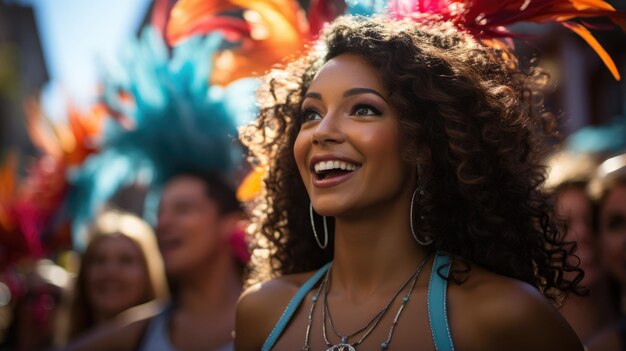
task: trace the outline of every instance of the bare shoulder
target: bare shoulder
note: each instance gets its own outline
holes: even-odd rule
[[[286,308],[292,298],[297,292],[300,287],[310,278],[313,272],[308,272],[283,276],[266,282],[255,284],[244,291],[240,297],[237,305],[235,345],[237,350],[259,350]]]
[[[449,297],[450,311],[455,342],[468,346],[462,349],[475,350],[561,350],[566,351],[583,350],[582,345],[575,333],[552,304],[534,287],[524,282],[492,273],[476,266],[472,266],[468,279],[463,284],[450,284]]]
[[[123,351],[126,350],[134,350],[138,347],[151,319],[162,309],[162,304],[155,302],[151,302],[132,308],[120,315],[114,320],[99,327],[71,342],[65,349],[70,351],[113,350]]]

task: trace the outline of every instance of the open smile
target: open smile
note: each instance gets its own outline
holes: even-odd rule
[[[315,186],[322,187],[326,187],[336,185],[342,182],[352,176],[354,172],[361,168],[361,164],[357,162],[344,157],[332,156],[316,156],[311,159],[310,166],[310,170],[313,176],[313,182]]]

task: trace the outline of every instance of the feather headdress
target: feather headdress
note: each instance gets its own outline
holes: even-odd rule
[[[526,22],[542,23],[557,22],[576,33],[593,48],[616,79],[620,79],[619,72],[610,56],[589,30],[597,28],[578,19],[606,17],[614,24],[626,31],[626,13],[618,11],[605,0],[344,0],[311,0],[308,15],[308,24],[304,22],[298,4],[291,0],[181,0],[173,8],[167,30],[169,43],[176,43],[190,35],[218,30],[228,33],[240,45],[228,53],[225,76],[213,82],[224,82],[253,73],[261,74],[273,64],[296,52],[309,39],[315,36],[325,23],[332,21],[344,8],[346,14],[363,15],[385,14],[398,19],[408,18],[421,23],[447,21],[485,43],[505,47],[498,39],[521,37],[519,33],[512,32],[507,27],[517,23]],[[225,14],[232,10],[243,10],[243,20]]]
[[[38,151],[37,157],[24,157],[15,150],[9,153],[0,167],[0,247],[8,252],[0,261],[0,267],[17,261],[25,256],[39,258],[58,248],[68,248],[70,244],[70,235],[62,211],[69,188],[66,177],[67,170],[77,166],[92,153],[96,151],[96,143],[104,113],[100,105],[96,105],[85,115],[70,104],[67,124],[51,121],[45,116],[37,99],[31,98],[25,103],[26,127],[31,141]],[[19,177],[19,165],[26,162],[26,173],[24,177]]]
[[[509,31],[506,27],[519,22],[533,22],[538,23],[557,22],[570,29],[583,38],[597,53],[616,79],[620,79],[615,63],[589,30],[591,26],[583,22],[574,22],[575,19],[602,17],[610,19],[614,23],[626,31],[626,14],[617,11],[609,4],[603,0],[486,0],[417,0],[413,1],[403,0],[396,0],[391,2],[389,11],[401,17],[411,17],[417,20],[430,20],[435,16],[454,23],[457,27],[468,32],[479,39],[485,40],[503,38],[509,38],[519,36]]]
[[[254,96],[258,84],[256,80],[246,79],[234,82],[225,87],[210,85],[207,79],[214,71],[211,58],[223,45],[223,35],[193,36],[176,46],[170,58],[166,44],[159,34],[151,27],[147,27],[136,44],[128,47],[115,68],[110,70],[104,80],[103,100],[113,118],[105,125],[100,152],[86,160],[82,167],[72,175],[73,188],[69,198],[74,220],[75,247],[83,247],[86,224],[97,212],[102,204],[109,200],[120,188],[140,182],[158,187],[161,182],[177,172],[189,170],[218,173],[226,177],[234,175],[242,165],[243,155],[236,138],[237,126],[249,121],[254,115]]]
[[[394,18],[403,19],[408,18],[414,21],[422,23],[449,21],[461,30],[469,33],[477,39],[488,45],[496,45],[501,48],[506,47],[499,39],[521,37],[521,34],[513,32],[506,27],[523,22],[545,23],[554,22],[559,23],[576,33],[590,45],[600,57],[615,78],[619,81],[620,75],[615,64],[608,53],[595,38],[589,29],[597,28],[579,19],[606,17],[614,24],[626,31],[626,13],[617,10],[604,0],[386,0],[346,0],[348,13],[369,15],[384,13]]]
[[[170,45],[178,44],[190,36],[218,31],[222,32],[235,46],[231,49],[220,52],[215,59],[215,73],[212,78],[212,83],[223,85],[239,78],[262,74],[273,65],[303,48],[308,38],[309,31],[303,11],[295,0],[181,0],[173,7],[167,27],[167,38]],[[233,16],[232,12],[241,12],[241,17]]]

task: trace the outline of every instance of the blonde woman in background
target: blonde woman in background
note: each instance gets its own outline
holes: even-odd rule
[[[155,300],[165,298],[167,291],[165,276],[154,233],[148,224],[135,215],[115,210],[109,210],[99,216],[92,227],[90,241],[83,255],[75,287],[75,294],[71,309],[69,341],[112,319],[129,308]]]

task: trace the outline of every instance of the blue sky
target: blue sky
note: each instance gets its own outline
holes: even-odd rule
[[[68,97],[80,105],[88,105],[95,97],[95,91],[101,64],[111,61],[127,41],[132,39],[144,15],[151,0],[21,0],[17,3],[33,5],[50,79],[49,84],[44,88],[43,97],[44,108],[53,119],[64,118],[64,105]]]

